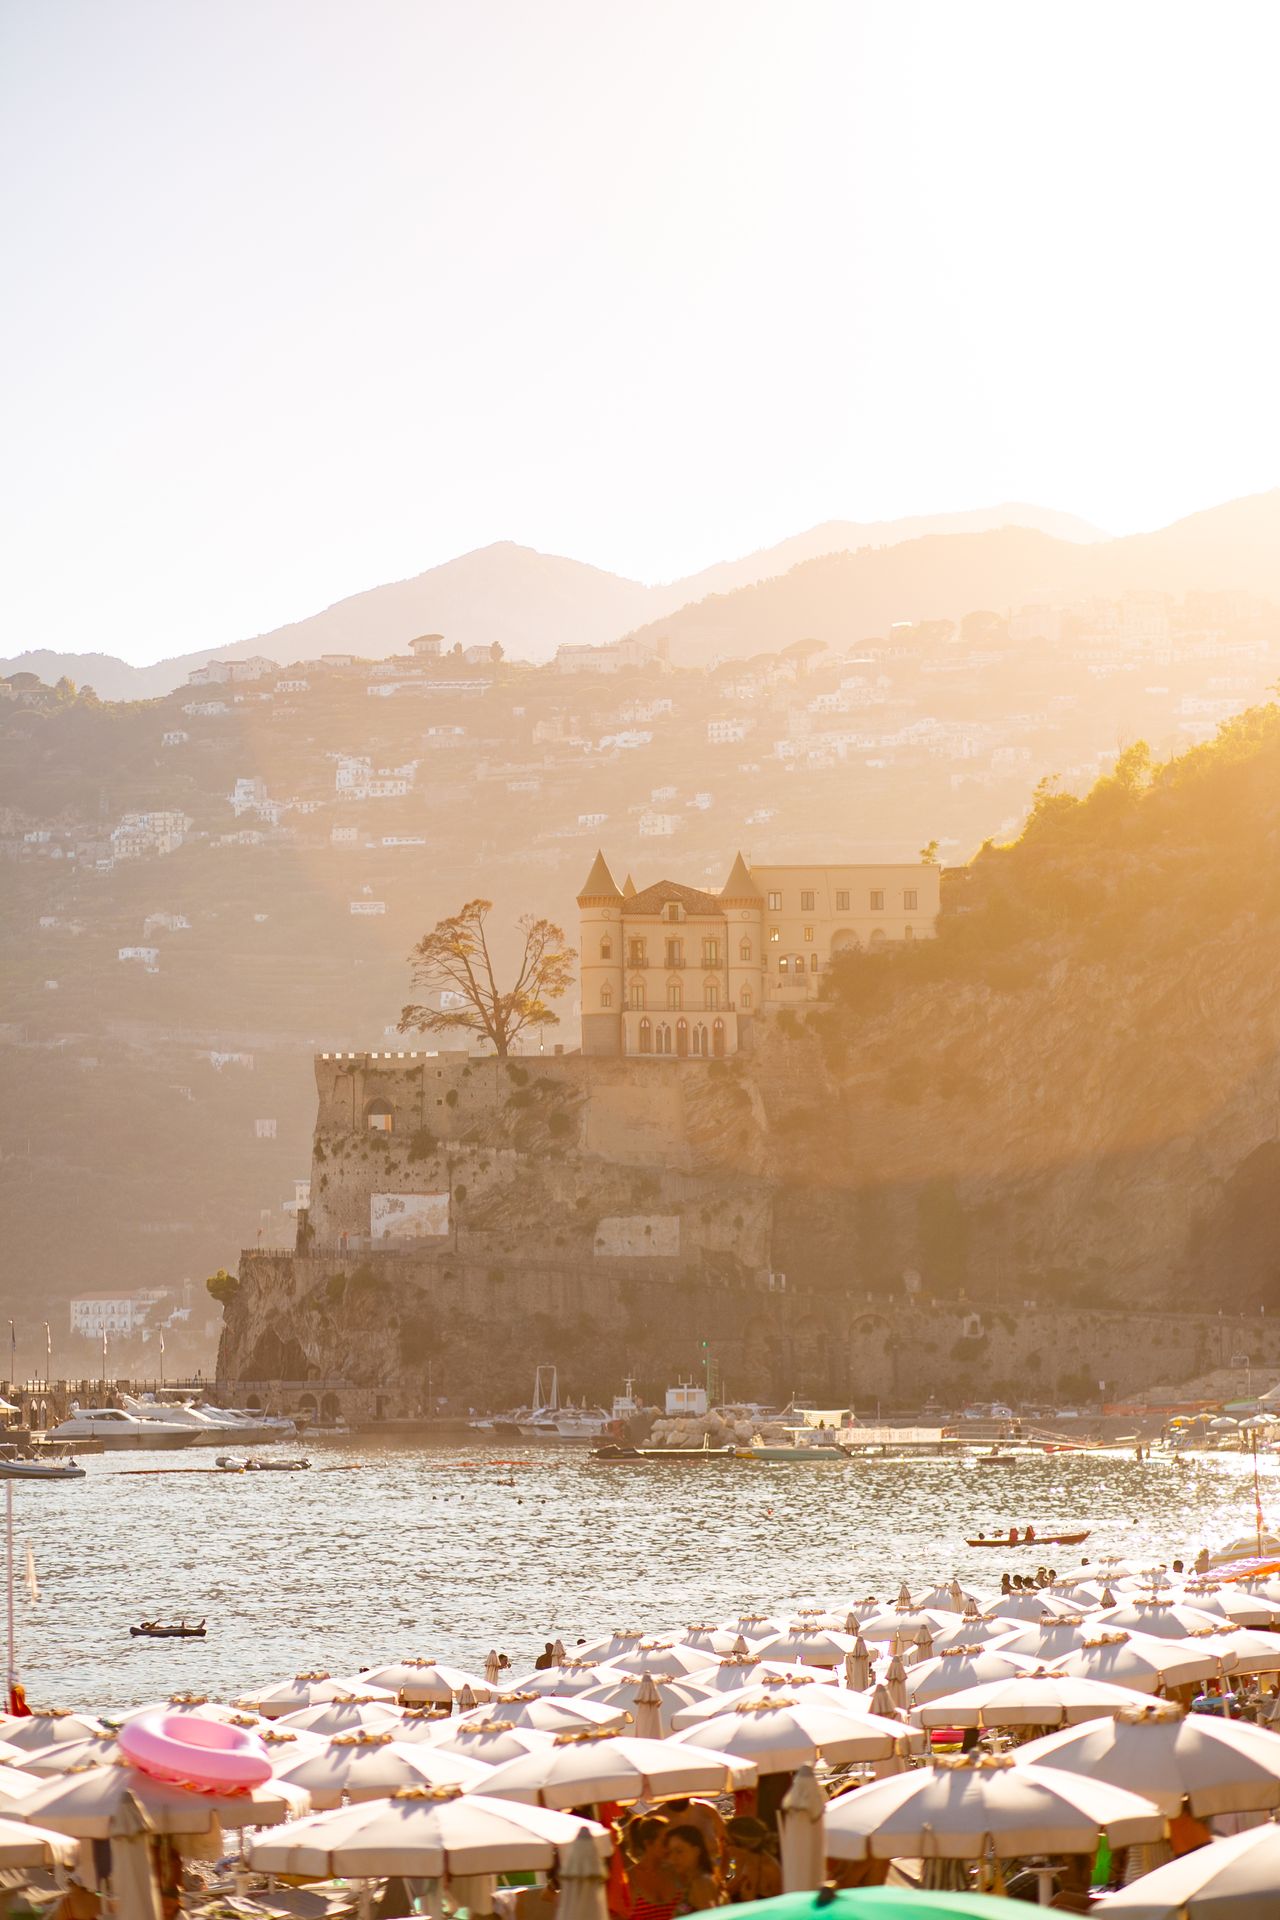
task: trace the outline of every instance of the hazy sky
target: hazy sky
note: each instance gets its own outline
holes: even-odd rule
[[[669,578],[833,517],[869,518],[1023,498],[1076,511],[1121,532],[1278,482],[1275,94],[1280,6],[1129,0],[473,0],[0,0],[0,243],[4,265],[0,653],[46,645],[148,658],[241,638],[495,539],[511,538],[648,579]]]

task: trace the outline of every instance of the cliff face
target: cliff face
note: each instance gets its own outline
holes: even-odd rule
[[[599,1394],[634,1366],[674,1375],[713,1359],[742,1396],[802,1387],[836,1395],[889,1382],[945,1392],[1020,1386],[1019,1367],[1041,1352],[1046,1386],[1077,1392],[1099,1378],[1141,1387],[1268,1350],[1264,1321],[1280,1304],[1280,708],[1245,715],[1212,747],[1155,770],[1136,749],[1084,803],[1041,789],[1025,836],[949,880],[937,942],[840,961],[824,1003],[757,1023],[757,1052],[726,1062],[561,1059],[505,1063],[432,1056],[322,1056],[310,1212],[293,1262],[248,1261],[224,1331],[220,1371],[239,1380],[321,1374],[413,1384],[427,1359],[477,1401],[499,1400],[541,1357],[572,1368],[575,1388]],[[1000,1355],[967,1325],[975,1306],[1005,1329]],[[930,1318],[960,1330],[940,1341],[923,1330]],[[1148,1315],[1116,1335],[1116,1310]]]

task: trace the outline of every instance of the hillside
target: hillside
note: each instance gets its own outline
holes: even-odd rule
[[[361,591],[297,622],[211,650],[176,655],[142,668],[101,652],[59,653],[36,649],[0,663],[0,672],[31,670],[51,684],[63,676],[92,687],[106,700],[162,696],[185,683],[189,671],[212,660],[262,654],[283,664],[344,650],[365,658],[382,658],[421,633],[439,631],[463,646],[500,644],[512,658],[542,662],[552,658],[558,645],[607,644],[639,624],[672,614],[688,603],[778,574],[815,555],[896,544],[934,533],[963,533],[1003,526],[1031,526],[1068,542],[1102,539],[1098,531],[1072,516],[1017,502],[986,509],[871,523],[832,521],[744,558],[715,565],[686,578],[652,586],[507,541],[480,548],[408,579]]]

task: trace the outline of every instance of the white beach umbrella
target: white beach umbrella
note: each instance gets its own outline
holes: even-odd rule
[[[591,1661],[567,1660],[562,1664],[543,1670],[537,1670],[514,1683],[513,1691],[570,1697],[616,1682],[624,1676],[621,1668],[610,1663]]]
[[[699,1794],[718,1794],[754,1785],[757,1768],[744,1759],[671,1740],[649,1740],[605,1733],[558,1735],[550,1748],[530,1753],[494,1769],[481,1789],[488,1796],[559,1808],[611,1800],[629,1801]]]
[[[23,1803],[23,1819],[81,1839],[106,1839],[123,1797],[131,1793],[158,1834],[208,1834],[217,1824],[227,1828],[268,1825],[296,1817],[307,1810],[308,1800],[303,1791],[271,1781],[247,1791],[223,1794],[185,1789],[155,1780],[131,1766],[112,1764],[49,1779]]]
[[[268,1724],[259,1734],[275,1776],[286,1770],[306,1756],[324,1751],[328,1743],[327,1736],[300,1729]]]
[[[1277,1910],[1277,1891],[1280,1887],[1280,1827],[1269,1822],[1199,1848],[1144,1875],[1122,1889],[1103,1898],[1093,1911],[1109,1920],[1163,1920],[1272,1920]]]
[[[997,1858],[1042,1853],[1094,1853],[1100,1833],[1115,1847],[1160,1840],[1165,1833],[1165,1819],[1151,1803],[1134,1793],[1041,1766],[1018,1766],[1007,1756],[959,1759],[876,1780],[829,1803],[826,1816],[826,1847],[828,1858],[855,1860],[907,1858],[975,1859],[993,1850]]]
[[[8,1718],[0,1732],[0,1736],[7,1747],[32,1754],[51,1746],[107,1734],[108,1730],[100,1719],[64,1710],[35,1710],[30,1716]]]
[[[909,1704],[906,1668],[900,1656],[895,1653],[886,1666],[884,1676],[884,1684],[896,1711],[905,1712]]]
[[[695,1677],[719,1664],[716,1656],[701,1649],[674,1642],[648,1640],[612,1664],[634,1675],[650,1674],[667,1678]]]
[[[1054,1663],[1058,1671],[1129,1687],[1151,1694],[1163,1686],[1178,1686],[1221,1676],[1224,1669],[1221,1657],[1192,1643],[1121,1631],[1103,1631]]]
[[[463,1727],[497,1717],[514,1725],[554,1734],[589,1727],[608,1727],[619,1731],[630,1724],[631,1713],[578,1693],[571,1698],[549,1695],[507,1693],[497,1697],[485,1707],[458,1718],[457,1725]]]
[[[59,1831],[11,1818],[0,1818],[0,1870],[49,1870],[57,1867],[74,1868],[79,1857],[79,1843]]]
[[[917,1603],[921,1609],[934,1610],[946,1613],[963,1614],[967,1606],[972,1604],[976,1607],[980,1605],[977,1594],[967,1593],[954,1578],[950,1584],[940,1584],[920,1597]]]
[[[776,1707],[781,1699],[788,1698],[807,1707],[821,1707],[859,1719],[865,1719],[870,1710],[866,1696],[834,1685],[819,1683],[801,1688],[771,1687],[749,1690],[728,1697],[714,1696],[681,1709],[673,1715],[672,1726],[675,1733],[700,1725],[717,1716],[727,1716],[741,1708]],[[896,1714],[892,1716],[892,1724],[899,1725]]]
[[[360,1684],[351,1690],[362,1695],[383,1689],[393,1697],[412,1704],[452,1703],[468,1686],[478,1700],[487,1699],[490,1691],[483,1678],[468,1671],[431,1659],[407,1659],[372,1670],[358,1677]]]
[[[92,1765],[111,1764],[120,1757],[117,1738],[113,1731],[78,1740],[61,1742],[27,1753],[13,1763],[21,1766],[30,1777],[42,1779]]]
[[[907,1671],[905,1685],[910,1706],[917,1707],[970,1687],[1007,1679],[1026,1671],[1033,1663],[1025,1659],[1009,1657],[1000,1649],[977,1647],[958,1647],[939,1655],[933,1661],[921,1663]]]
[[[1267,1632],[1241,1627],[1231,1627],[1224,1622],[1224,1631],[1218,1634],[1197,1636],[1193,1643],[1201,1652],[1218,1654],[1231,1673],[1272,1673],[1280,1671],[1280,1637]]]
[[[14,1766],[0,1764],[0,1816],[20,1817],[18,1811],[24,1803],[41,1784],[37,1775]]]
[[[782,1887],[783,1893],[797,1893],[819,1888],[827,1878],[824,1825],[826,1796],[818,1784],[812,1767],[805,1765],[799,1768],[781,1804],[778,1823]]]
[[[764,1663],[757,1653],[728,1656],[716,1666],[702,1671],[696,1683],[714,1692],[735,1692],[745,1687],[758,1686],[767,1673],[779,1674],[785,1671],[783,1663]]]
[[[1097,1635],[1100,1629],[1084,1616],[1077,1615],[1046,1621],[1036,1625],[1025,1624],[999,1644],[1003,1653],[1031,1658],[1038,1664],[1061,1658]]]
[[[254,1870],[305,1879],[361,1878],[397,1875],[413,1878],[456,1878],[495,1873],[547,1870],[561,1864],[584,1828],[602,1859],[608,1858],[612,1842],[603,1826],[552,1810],[478,1795],[465,1797],[450,1789],[422,1790],[411,1789],[382,1800],[356,1804],[295,1822],[259,1839],[250,1847],[249,1860]]]
[[[997,1613],[978,1615],[956,1615],[952,1626],[933,1636],[933,1656],[957,1647],[996,1646],[1012,1642],[1014,1636],[1020,1632],[1033,1631],[1024,1623]]]
[[[576,1649],[576,1657],[610,1664],[616,1663],[625,1664],[625,1656],[637,1650],[643,1641],[653,1638],[638,1628],[628,1629],[615,1629],[612,1633],[597,1641],[585,1644]]]
[[[552,1734],[525,1727],[518,1727],[508,1720],[477,1720],[471,1722],[453,1721],[447,1738],[434,1743],[432,1752],[457,1755],[493,1767],[532,1751],[549,1746],[552,1742]]]
[[[756,1644],[756,1651],[765,1662],[806,1665],[824,1668],[837,1668],[854,1649],[857,1637],[828,1629],[812,1629],[793,1626],[781,1634],[768,1637]]]
[[[924,1727],[983,1727],[1016,1726],[1058,1727],[1093,1720],[1104,1714],[1116,1714],[1142,1704],[1144,1696],[1132,1689],[1042,1670],[972,1687],[916,1707],[916,1715]]]
[[[318,1704],[279,1716],[273,1724],[314,1733],[325,1738],[352,1732],[392,1732],[402,1723],[400,1710],[386,1700],[356,1700],[352,1699]]]
[[[732,1654],[740,1636],[737,1632],[713,1625],[698,1624],[688,1627],[680,1636],[680,1642],[697,1650],[708,1652],[720,1659]],[[626,1665],[625,1659],[619,1658],[619,1664]]]
[[[1056,1595],[1048,1587],[1000,1594],[991,1605],[1004,1617],[1026,1623],[1034,1623],[1044,1620],[1078,1615],[1082,1609],[1076,1600]]]
[[[384,1798],[404,1787],[480,1786],[493,1769],[488,1764],[423,1744],[413,1746],[396,1744],[387,1734],[341,1734],[329,1741],[321,1752],[303,1756],[276,1776],[283,1784],[299,1787],[309,1796],[312,1807],[317,1810],[339,1806],[346,1802]]]
[[[1099,1632],[1123,1630],[1164,1639],[1184,1639],[1195,1634],[1215,1631],[1220,1625],[1220,1618],[1172,1599],[1126,1599],[1094,1616],[1094,1624]]]
[[[302,1671],[293,1677],[265,1688],[251,1696],[242,1696],[233,1704],[244,1710],[258,1713],[264,1718],[273,1719],[316,1704],[326,1703],[349,1696],[355,1691],[350,1685],[322,1670]],[[362,1687],[359,1692],[373,1691]],[[394,1692],[387,1696],[394,1701]]]
[[[761,1613],[745,1612],[723,1623],[723,1629],[743,1638],[750,1644],[786,1631],[786,1622]]]
[[[433,1706],[429,1707],[408,1707],[400,1709],[392,1730],[398,1741],[408,1744],[426,1743],[433,1744],[445,1737],[448,1729],[459,1721],[447,1708]],[[472,1709],[473,1717],[486,1718],[493,1711],[489,1705],[482,1705]]]
[[[1156,1803],[1167,1816],[1177,1815],[1185,1801],[1192,1816],[1203,1819],[1224,1813],[1275,1809],[1280,1803],[1280,1738],[1257,1726],[1200,1714],[1187,1715],[1171,1702],[1149,1702],[1107,1718],[1065,1728],[1027,1744],[1016,1753],[1017,1761],[1050,1766],[1130,1788]]]
[[[740,1755],[754,1762],[761,1772],[784,1772],[825,1759],[832,1765],[889,1758],[924,1746],[923,1736],[901,1722],[869,1714],[856,1715],[821,1704],[786,1698],[757,1705],[742,1703],[726,1713],[685,1728],[674,1736],[672,1744]]]
[[[125,1795],[111,1822],[109,1849],[110,1907],[117,1920],[162,1920],[163,1908],[155,1858],[151,1843],[152,1829],[145,1813],[132,1795]]]
[[[931,1635],[944,1633],[954,1624],[954,1615],[934,1609],[924,1609],[908,1607],[898,1607],[872,1614],[860,1623],[859,1630],[865,1641],[898,1641],[902,1644],[914,1641],[921,1626],[925,1627]]]
[[[1221,1615],[1233,1625],[1266,1629],[1280,1624],[1280,1599],[1260,1593],[1243,1590],[1240,1585],[1218,1587],[1188,1586],[1183,1593],[1184,1602],[1215,1617]]]
[[[704,1701],[712,1701],[719,1710],[723,1710],[723,1696],[715,1694],[692,1680],[678,1681],[647,1675],[628,1676],[622,1683],[596,1690],[579,1698],[594,1701],[629,1713],[633,1723],[630,1731],[641,1738],[661,1738],[670,1733],[673,1715],[682,1709]]]

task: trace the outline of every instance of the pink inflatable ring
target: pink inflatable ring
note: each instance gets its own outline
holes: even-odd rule
[[[255,1732],[168,1709],[158,1709],[141,1714],[119,1728],[118,1747],[131,1763],[153,1778],[207,1791],[230,1792],[250,1790],[271,1778],[272,1768],[266,1749]]]

